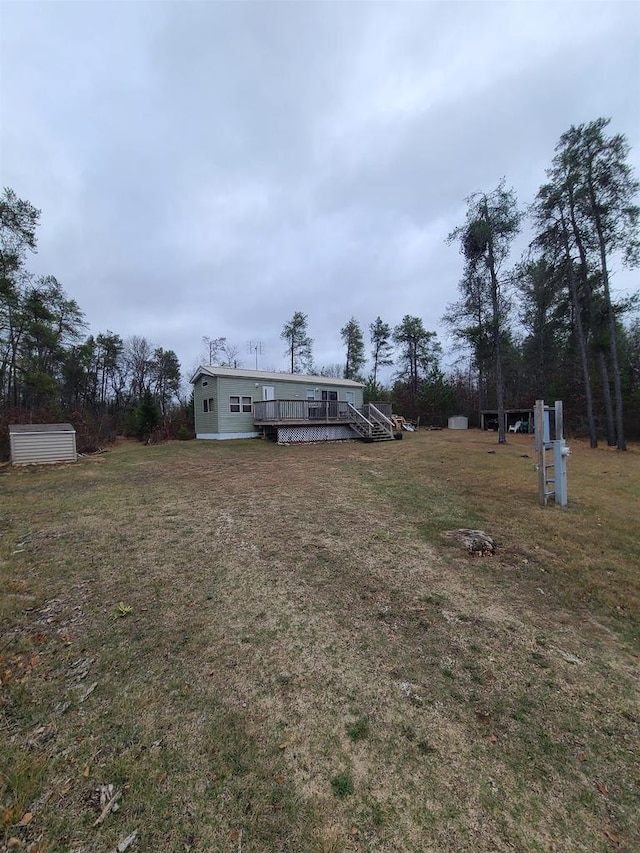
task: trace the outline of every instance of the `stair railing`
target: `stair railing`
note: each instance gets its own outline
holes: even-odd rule
[[[394,427],[393,422],[377,408],[374,404],[369,404],[369,419],[375,423],[380,425],[388,432],[391,437],[393,437]]]
[[[367,437],[371,437],[373,427],[371,422],[354,406],[350,403],[347,404],[349,411],[353,417],[356,430],[362,435]]]

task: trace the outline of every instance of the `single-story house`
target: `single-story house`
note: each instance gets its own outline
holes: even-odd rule
[[[11,460],[14,465],[27,464],[39,464],[77,461],[76,442],[76,432],[73,426],[67,423],[57,424],[29,424],[9,425]]]
[[[365,407],[363,403],[363,384],[352,380],[327,377],[205,366],[200,366],[191,378],[194,390],[195,428],[196,438],[217,440],[265,436],[283,442],[334,440],[361,438],[372,440],[394,437],[390,406],[381,404]]]

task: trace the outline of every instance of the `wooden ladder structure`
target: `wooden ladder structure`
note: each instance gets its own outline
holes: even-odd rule
[[[567,489],[567,458],[571,451],[566,444],[563,435],[563,406],[562,401],[556,401],[554,406],[545,406],[543,399],[535,402],[535,446],[537,458],[538,491],[540,504],[545,507],[552,496],[555,500],[555,504],[566,507],[568,498]],[[554,439],[550,438],[552,433],[550,412],[554,412],[553,431]]]

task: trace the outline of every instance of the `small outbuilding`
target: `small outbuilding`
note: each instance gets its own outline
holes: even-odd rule
[[[76,432],[73,426],[67,423],[60,424],[25,424],[9,425],[9,429],[11,460],[13,465],[34,464],[42,464],[77,461],[76,440]]]
[[[460,429],[464,430],[468,429],[468,418],[465,416],[453,416],[448,419],[448,429]]]
[[[505,432],[533,433],[533,409],[509,409],[504,412],[505,423],[504,424]],[[481,410],[480,426],[481,430],[490,431],[498,431],[499,425],[497,410]]]

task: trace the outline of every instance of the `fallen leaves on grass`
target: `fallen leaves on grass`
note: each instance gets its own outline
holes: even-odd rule
[[[15,809],[12,805],[3,811],[1,818],[2,825],[6,825],[12,822],[15,814]]]
[[[122,601],[120,601],[113,611],[114,618],[122,618],[127,616],[131,614],[133,610],[132,606],[126,604]]]
[[[73,783],[72,779],[67,779],[61,787],[59,791],[59,795],[62,799],[72,789]]]

